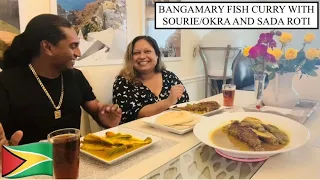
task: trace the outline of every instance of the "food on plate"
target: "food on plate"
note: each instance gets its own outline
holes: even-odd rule
[[[289,141],[289,137],[282,131],[275,126],[269,124],[267,125],[263,124],[263,125],[265,128],[266,129],[274,135],[278,139],[280,144],[287,144]]]
[[[186,123],[193,121],[193,114],[187,111],[172,111],[165,113],[156,118],[156,123],[161,125],[170,126]]]
[[[173,108],[178,109],[191,112],[198,114],[203,114],[216,110],[220,108],[220,105],[215,101],[205,101],[207,102],[192,103],[194,104],[188,103],[187,104],[187,105],[183,107],[175,107]]]
[[[263,126],[261,121],[259,119],[252,117],[248,117],[244,118],[241,122],[242,127],[243,126],[247,126],[260,131],[264,131],[265,130]]]
[[[146,145],[152,143],[152,139],[149,137],[143,140],[136,138],[129,134],[116,133],[109,131],[105,133],[105,136],[100,136],[93,134],[90,133],[85,136],[81,142],[81,149],[92,154],[109,161],[114,159],[127,153]]]
[[[178,125],[174,125],[172,126],[168,126],[170,127],[178,130],[182,130],[187,129],[193,126]]]
[[[227,130],[229,134],[237,138],[247,144],[251,147],[256,151],[261,151],[265,149],[262,147],[262,143],[257,134],[251,130],[252,129],[244,126],[241,126],[240,122],[236,121],[234,121],[229,127]]]
[[[178,124],[181,126],[194,126],[200,121],[200,117],[196,116],[193,116],[193,120],[189,122],[185,123]]]
[[[288,135],[277,127],[273,125],[264,123],[259,119],[252,117],[245,117],[242,121],[236,120],[231,120],[231,123],[220,128],[213,132],[211,138],[212,136],[213,143],[219,146],[226,148],[239,150],[252,151],[271,151],[280,149],[284,147],[289,143],[289,139]]]
[[[252,129],[253,132],[256,133],[261,140],[270,144],[277,145],[279,144],[279,139],[278,139],[271,133],[267,131],[263,132],[259,131],[255,129]]]
[[[182,130],[190,128],[194,126],[200,121],[200,117],[195,115],[190,112],[186,111],[170,111],[163,114],[158,117],[157,118],[155,122],[158,124],[170,127],[178,130]]]

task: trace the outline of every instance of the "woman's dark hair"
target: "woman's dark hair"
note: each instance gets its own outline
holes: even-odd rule
[[[155,71],[158,72],[160,72],[164,69],[160,67],[161,59],[161,52],[159,47],[158,44],[155,39],[149,36],[139,36],[135,37],[132,41],[132,45],[131,54],[133,54],[133,49],[136,42],[142,39],[146,40],[153,48],[155,50],[155,54],[158,56],[157,63],[155,67]]]
[[[28,23],[24,32],[19,35],[15,37],[11,44],[4,53],[3,58],[2,69],[6,69],[16,67],[28,65],[31,62],[32,58],[40,55],[40,41],[46,40],[54,45],[55,45],[61,40],[66,38],[66,36],[60,28],[65,27],[69,28],[73,26],[65,19],[59,16],[51,14],[42,14],[35,17]]]

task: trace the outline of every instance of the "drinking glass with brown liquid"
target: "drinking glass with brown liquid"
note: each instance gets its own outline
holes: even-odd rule
[[[223,98],[224,106],[234,106],[234,99],[235,95],[236,85],[232,84],[223,84],[222,86]]]
[[[53,158],[54,178],[57,179],[77,179],[79,175],[79,163],[80,141],[80,130],[71,128],[67,128],[51,132],[48,136],[48,142],[52,143],[53,145]]]

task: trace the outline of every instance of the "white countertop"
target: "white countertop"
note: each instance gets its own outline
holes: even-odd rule
[[[315,147],[314,144],[317,139],[320,143],[320,132],[318,129],[320,126],[320,113],[319,108],[304,125],[310,130],[311,138],[306,145],[293,151],[274,156],[267,160],[251,179],[270,179],[279,178],[293,179],[320,178],[320,171],[318,170],[320,166],[320,147]],[[138,120],[125,124],[123,126],[161,137],[174,140],[179,142],[178,144],[168,149],[138,163],[134,166],[110,178],[113,179],[118,178],[125,179],[123,178],[137,179],[141,178],[178,156],[200,143],[198,139],[194,136],[192,132],[184,135],[179,135],[151,128],[139,120]],[[255,103],[254,93],[249,91],[237,91],[235,97],[235,105],[244,107]],[[222,94],[214,96],[206,99],[214,100],[222,104]]]
[[[279,154],[267,160],[264,164],[256,173],[252,178],[253,179],[306,179],[320,179],[320,173],[319,169],[320,165],[320,147],[315,146],[315,141],[318,141],[320,146],[320,133],[319,129],[320,125],[320,113],[319,108],[310,118],[304,125],[309,129],[310,133],[310,140],[302,147],[293,151],[285,153]]]

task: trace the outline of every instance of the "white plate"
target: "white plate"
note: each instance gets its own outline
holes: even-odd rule
[[[113,128],[112,128],[101,131],[100,131],[93,134],[100,136],[105,136],[105,132],[110,131],[116,133],[130,134],[131,135],[136,138],[142,139],[143,140],[149,137],[152,139],[152,143],[149,144],[141,147],[135,150],[125,154],[117,158],[110,161],[108,161],[92,154],[86,151],[81,149],[80,151],[85,154],[108,164],[112,164],[117,162],[132,155],[141,151],[151,146],[161,139],[160,138],[155,136],[151,135],[141,132],[126,128],[120,127],[115,127]],[[83,140],[84,136],[80,139]]]
[[[228,113],[216,115],[201,121],[195,126],[193,131],[195,135],[201,142],[221,151],[226,155],[238,158],[263,158],[273,156],[273,155],[286,152],[291,151],[300,147],[306,143],[309,140],[310,136],[309,130],[303,125],[291,119],[285,117],[267,113],[251,112],[237,112],[233,113]],[[215,130],[225,125],[230,123],[230,120],[241,120],[248,116],[255,117],[259,119],[264,123],[268,123],[277,126],[288,134],[290,141],[285,147],[279,150],[273,151],[245,151],[229,149],[220,147],[213,143],[210,137],[211,133]]]
[[[161,125],[156,123],[156,120],[159,116],[169,112],[171,111],[169,110],[156,115],[144,118],[141,120],[150,126],[155,128],[170,132],[177,134],[182,135],[189,132],[193,130],[194,126],[189,127],[191,128],[183,129],[179,130],[179,129],[172,128],[168,126]],[[200,118],[200,122],[203,118],[204,120],[206,117],[195,114],[192,115],[197,116],[197,118]]]
[[[200,102],[200,101],[190,101],[191,102],[182,103],[174,105],[169,108],[172,110],[181,110],[176,108],[174,107],[184,107],[188,104],[193,104],[200,103]],[[220,108],[203,114],[199,114],[197,115],[206,116],[211,116],[224,110],[225,109],[227,108],[224,106],[220,106]],[[201,102],[204,102],[206,101],[201,101]],[[194,114],[196,114],[195,112]]]

